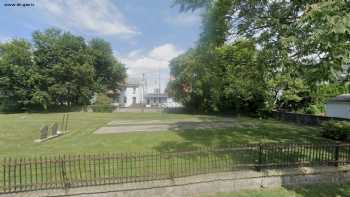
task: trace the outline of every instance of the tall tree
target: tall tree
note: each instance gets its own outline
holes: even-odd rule
[[[18,110],[24,107],[27,107],[32,104],[32,89],[35,88],[34,80],[35,76],[35,73],[33,73],[33,66],[31,46],[29,42],[21,39],[15,39],[5,43],[0,44],[0,92],[1,102],[3,106],[4,110]]]
[[[37,31],[33,33],[33,40],[35,49],[34,54],[34,58],[36,65],[37,72],[42,76],[43,76],[39,82],[40,90],[48,93],[50,99],[49,102],[50,105],[67,105],[68,107],[75,105],[88,104],[90,99],[96,88],[96,84],[94,80],[94,68],[92,64],[92,59],[88,52],[88,47],[82,37],[75,36],[68,32],[62,32],[56,29],[49,29],[43,32]]]
[[[35,31],[33,34],[33,45],[27,41],[20,39],[15,39],[0,45],[0,110],[20,110],[37,107],[47,109],[51,107],[70,107],[74,105],[80,105],[89,104],[92,97],[97,91],[114,90],[118,89],[123,82],[126,75],[126,71],[123,65],[117,61],[113,55],[111,47],[109,43],[101,39],[93,39],[89,46],[82,37],[76,36],[68,32],[63,32],[57,29],[52,28],[44,31]]]
[[[253,41],[243,39],[245,40],[238,40],[231,44],[224,45],[216,50],[217,58],[218,59],[217,64],[223,67],[221,78],[222,95],[219,103],[221,103],[221,111],[225,111],[225,109],[230,109],[237,112],[243,111],[248,112],[252,112],[264,108],[266,104],[264,101],[266,100],[266,89],[267,85],[264,79],[265,73],[264,66],[257,62],[258,52]]]
[[[123,64],[122,64],[114,57],[113,53],[112,48],[109,43],[102,39],[94,38],[89,43],[90,54],[91,54],[95,71],[95,79],[101,89],[110,90],[115,91],[120,88],[126,76],[126,70]]]
[[[170,64],[171,72],[173,78],[168,87],[176,98],[182,102],[185,106],[191,110],[200,111],[234,111],[239,112],[244,111],[253,111],[263,108],[264,106],[266,84],[264,82],[264,71],[262,66],[257,63],[257,52],[254,42],[246,40],[239,40],[229,45],[225,45],[211,50],[202,50],[201,48],[193,49],[182,55],[172,60]]]
[[[229,0],[204,0],[200,1],[192,0],[179,0],[174,2],[184,11],[206,8],[207,12],[203,18],[203,30],[198,47],[208,49],[225,45],[243,37],[255,41],[258,52],[258,60],[264,71],[264,80],[268,91],[267,102],[278,108],[295,109],[305,107],[320,99],[313,99],[321,84],[334,83],[345,83],[349,76],[350,52],[350,2],[341,0],[329,1],[271,1],[265,0],[261,1]]]

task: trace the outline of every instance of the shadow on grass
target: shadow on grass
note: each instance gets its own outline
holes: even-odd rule
[[[286,143],[317,143],[332,142],[332,141],[322,138],[319,132],[319,127],[307,127],[270,120],[261,120],[246,118],[235,120],[219,120],[206,117],[201,117],[202,123],[179,122],[171,125],[170,130],[174,131],[179,136],[184,139],[184,142],[172,141],[166,141],[154,148],[160,152],[177,151],[185,151],[194,150],[200,147],[225,147],[237,144],[268,143],[273,143],[277,142]],[[209,128],[211,127],[215,127],[216,124],[225,124],[226,128]]]
[[[274,188],[269,189],[269,188],[257,190],[247,190],[238,192],[224,193],[220,193],[209,195],[204,195],[201,197],[259,197],[350,197],[350,184],[343,184],[339,185],[333,184],[317,184],[319,185],[314,185],[295,187]]]
[[[288,191],[292,191],[296,193],[298,196],[303,197],[350,197],[350,185],[348,184],[339,184],[341,185],[335,184],[318,184],[320,185],[315,185],[300,187],[285,187]]]
[[[204,117],[202,123],[179,122],[172,125],[170,129],[185,140],[182,141],[167,141],[163,142],[154,148],[159,152],[183,152],[200,151],[200,157],[198,153],[191,153],[184,155],[180,154],[176,156],[179,161],[184,160],[195,163],[210,160],[214,160],[214,165],[209,167],[228,169],[235,166],[244,165],[252,167],[260,162],[272,165],[266,167],[288,167],[329,165],[335,155],[334,142],[323,138],[320,136],[318,127],[308,127],[271,120],[260,120],[249,118],[240,118],[236,120],[214,119]],[[209,128],[222,123],[228,124],[229,128]],[[349,148],[348,146],[340,150],[341,154],[345,155]],[[264,145],[262,150],[259,149],[258,143],[264,144],[269,143],[272,145]],[[328,144],[334,144],[329,147],[323,146]],[[305,144],[303,145],[294,145],[296,144]],[[199,128],[192,128],[197,126]]]

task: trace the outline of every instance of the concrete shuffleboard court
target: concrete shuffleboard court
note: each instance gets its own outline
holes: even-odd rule
[[[157,120],[139,121],[135,120],[123,121],[112,121],[108,123],[105,127],[98,128],[95,132],[95,134],[109,134],[118,133],[139,132],[144,132],[167,131],[191,130],[200,129],[226,128],[235,126],[235,120],[232,118],[224,118],[212,120],[204,119],[193,118],[193,119]]]

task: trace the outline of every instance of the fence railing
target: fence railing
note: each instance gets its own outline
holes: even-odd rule
[[[264,168],[279,168],[290,167],[331,165],[336,166],[350,163],[350,144],[254,144],[250,145],[238,145],[222,148],[199,149],[194,151],[165,153],[126,153],[110,154],[68,155],[63,155],[51,157],[27,158],[6,158],[1,161],[0,178],[0,193],[5,193],[49,189],[70,188],[86,186],[93,186],[107,184],[114,184],[166,179],[202,174],[237,170],[242,169],[253,169],[260,170]]]

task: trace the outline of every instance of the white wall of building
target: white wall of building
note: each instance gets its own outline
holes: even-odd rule
[[[350,119],[350,102],[329,102],[331,103],[327,103],[325,107],[326,115],[327,116],[331,117],[348,118]]]
[[[143,97],[144,99],[142,87],[138,86],[133,86],[135,87],[127,87],[120,95],[119,99],[119,103],[123,106],[128,107],[134,104],[142,104],[143,102]],[[126,103],[125,101],[126,98]]]

